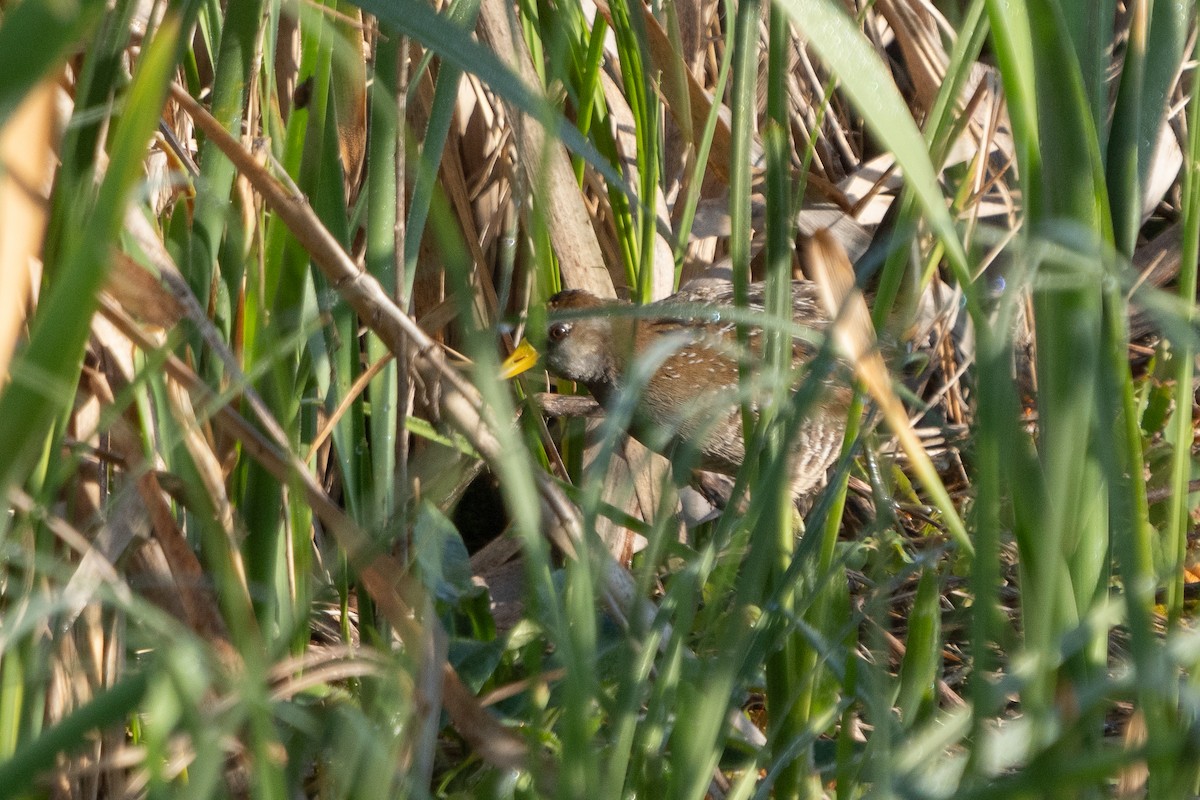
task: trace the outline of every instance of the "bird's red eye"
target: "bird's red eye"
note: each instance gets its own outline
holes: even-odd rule
[[[566,322],[558,322],[551,325],[548,330],[548,339],[552,342],[559,342],[566,338],[570,332],[571,328],[570,324]]]

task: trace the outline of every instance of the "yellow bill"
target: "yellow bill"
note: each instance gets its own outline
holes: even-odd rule
[[[535,348],[530,344],[528,340],[524,339],[518,345],[509,357],[505,359],[500,368],[499,377],[504,380],[513,378],[533,368],[538,361],[539,355]]]

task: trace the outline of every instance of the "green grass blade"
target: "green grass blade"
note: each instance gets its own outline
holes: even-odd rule
[[[415,177],[406,228],[403,259],[404,269],[403,297],[411,297],[416,274],[418,258],[441,162],[457,101],[462,70],[452,63],[446,63],[439,69],[427,126],[423,136],[420,157],[416,162]],[[452,6],[447,15],[447,21],[459,27],[463,33],[473,29],[479,9],[479,0],[461,0]]]
[[[53,766],[61,755],[68,754],[84,746],[93,732],[116,724],[134,712],[146,693],[149,682],[146,672],[138,672],[126,677],[60,721],[37,738],[22,744],[10,758],[0,763],[0,785],[5,786],[5,792],[19,795],[26,792],[36,793],[38,778]]]
[[[407,3],[399,5],[381,0],[360,0],[356,5],[398,30],[412,37],[438,54],[444,61],[479,77],[499,95],[542,124],[595,167],[608,182],[629,192],[620,176],[575,127],[568,122],[541,96],[528,86],[494,54],[465,33],[460,27],[422,3]]]
[[[8,454],[0,466],[0,489],[21,481],[39,451],[51,424],[70,404],[99,291],[108,272],[109,250],[121,230],[129,197],[141,177],[146,145],[158,123],[158,119],[177,60],[181,30],[178,16],[168,15],[141,56],[113,136],[108,169],[93,205],[78,197],[73,212],[81,227],[79,235],[69,242],[32,325],[29,346],[13,367],[13,381],[0,397],[0,451]]]
[[[4,125],[23,98],[44,76],[67,59],[72,49],[88,36],[105,12],[106,3],[95,0],[56,2],[49,0],[30,0],[5,9],[0,30],[0,126]]]
[[[217,260],[225,233],[230,204],[229,198],[236,172],[232,164],[215,145],[206,141],[200,147],[200,183],[206,190],[198,194],[186,262],[179,265],[202,308],[208,308],[214,277],[218,273]],[[248,0],[231,5],[220,35],[212,93],[211,112],[226,130],[237,132],[241,131],[246,101],[245,95],[259,38],[259,30],[264,18],[262,0]]]
[[[874,50],[839,4],[825,0],[780,0],[778,6],[786,12],[827,66],[837,77],[844,91],[863,117],[869,129],[891,149],[928,221],[945,248],[948,260],[964,289],[973,320],[982,319],[971,285],[965,252],[949,213],[929,155],[928,147],[887,69]]]
[[[1191,451],[1193,428],[1190,415],[1181,411],[1190,407],[1193,401],[1194,346],[1188,338],[1174,343],[1175,387],[1175,414],[1172,418],[1169,435],[1174,447],[1171,468],[1172,499],[1165,543],[1168,593],[1167,606],[1170,619],[1176,624],[1180,622],[1184,611],[1184,573],[1187,551],[1189,496],[1188,484],[1193,470]],[[1194,325],[1197,284],[1197,260],[1200,255],[1200,97],[1195,83],[1188,99],[1188,138],[1182,192],[1184,227],[1181,244],[1182,256],[1179,280],[1179,293],[1189,311],[1188,326]]]

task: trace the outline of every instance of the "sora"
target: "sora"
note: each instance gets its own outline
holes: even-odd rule
[[[604,300],[582,290],[567,290],[554,295],[548,303],[548,323],[544,335],[546,368],[555,375],[584,384],[602,406],[611,411],[631,382],[631,370],[640,356],[657,363],[639,394],[633,417],[632,435],[652,448],[662,450],[664,444],[685,442],[697,448],[699,468],[731,475],[738,473],[745,456],[741,402],[747,398],[742,387],[750,386],[749,405],[755,411],[756,381],[739,380],[739,361],[751,366],[762,357],[762,330],[751,327],[741,359],[734,325],[727,317],[734,304],[732,286],[724,283],[682,290],[635,313],[631,304]],[[809,494],[823,482],[827,470],[839,452],[850,394],[847,382],[835,373],[824,380],[821,398],[808,409],[791,445],[792,492],[799,498]],[[821,333],[829,324],[812,282],[792,281],[793,321],[810,330]],[[531,368],[537,361],[538,353],[526,339],[502,365],[501,375],[509,379]],[[819,348],[803,338],[792,337],[793,386],[797,384]],[[748,310],[763,312],[764,284],[748,286]]]

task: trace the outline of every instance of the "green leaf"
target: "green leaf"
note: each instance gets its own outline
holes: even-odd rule
[[[940,586],[936,570],[931,566],[923,572],[919,582],[912,610],[907,619],[906,651],[900,672],[899,694],[897,703],[907,727],[913,727],[924,719],[936,706],[936,682],[941,673],[941,652],[942,646],[941,627]]]
[[[1146,406],[1141,418],[1141,428],[1144,435],[1150,437],[1163,431],[1169,418],[1173,401],[1174,387],[1170,385],[1156,382],[1151,388],[1148,394]]]
[[[24,97],[41,79],[62,63],[102,16],[106,3],[89,0],[81,3],[70,0],[26,0],[5,10],[0,28],[0,126],[2,126]]]
[[[454,603],[473,588],[469,555],[458,531],[450,520],[432,503],[423,502],[418,512],[413,538],[413,550],[416,564],[424,583],[437,599]]]

